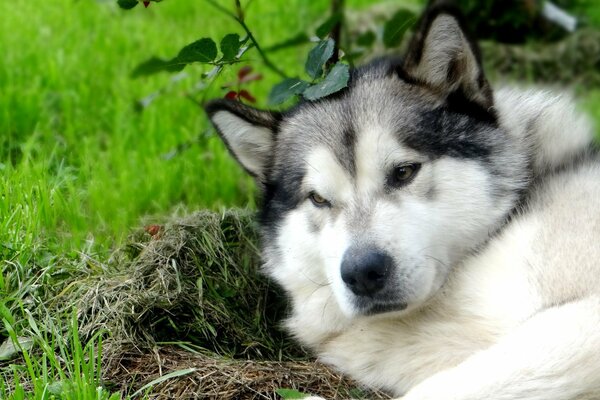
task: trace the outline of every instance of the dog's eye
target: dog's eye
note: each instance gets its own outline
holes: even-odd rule
[[[316,207],[329,207],[331,206],[330,202],[315,192],[311,192],[309,196],[309,198]]]
[[[388,185],[395,188],[400,187],[406,184],[412,180],[422,164],[416,163],[395,166],[388,178]]]

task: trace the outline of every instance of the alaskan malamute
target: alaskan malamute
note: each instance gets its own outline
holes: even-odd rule
[[[403,60],[383,59],[353,71],[348,89],[315,102],[303,102],[284,113],[258,110],[235,101],[217,100],[207,105],[207,112],[234,157],[256,180],[264,195],[261,216],[265,269],[288,293],[294,307],[286,324],[292,334],[326,362],[368,386],[382,388],[409,400],[544,400],[600,399],[600,163],[591,149],[593,136],[589,122],[575,110],[570,98],[540,91],[505,88],[493,92],[483,73],[476,44],[467,38],[460,15],[448,6],[436,6],[426,11]]]

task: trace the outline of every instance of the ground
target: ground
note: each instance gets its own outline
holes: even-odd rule
[[[254,209],[255,191],[252,180],[242,172],[210,129],[205,116],[196,101],[225,95],[221,83],[235,79],[236,67],[225,73],[221,81],[202,94],[194,90],[204,67],[194,66],[177,75],[161,74],[146,78],[131,79],[130,72],[141,61],[153,55],[172,58],[182,46],[201,37],[220,38],[230,32],[244,33],[229,18],[204,3],[169,0],[124,12],[111,0],[81,1],[63,0],[31,1],[0,1],[2,55],[0,59],[0,317],[0,398],[48,398],[53,394],[59,398],[108,399],[113,390],[109,385],[100,389],[99,363],[112,361],[97,357],[97,344],[105,339],[103,332],[87,345],[78,342],[79,322],[68,295],[73,288],[114,267],[120,250],[131,246],[131,233],[142,227],[162,223],[170,217],[205,208],[217,210],[233,206]],[[328,1],[289,0],[284,3],[253,1],[247,9],[247,22],[264,47],[312,27],[328,13]],[[302,75],[307,46],[273,53],[272,57],[289,76]],[[582,100],[582,105],[600,123],[600,89],[586,87],[573,76],[574,90]],[[255,60],[251,62],[265,78],[247,86],[262,106],[272,85],[281,79]],[[600,23],[600,15],[593,4],[581,4],[591,23]],[[26,351],[22,354],[11,349],[9,336],[20,341]],[[360,8],[370,3],[366,0],[347,0],[348,8]],[[157,93],[152,103],[140,104]],[[50,311],[59,303],[63,312]]]

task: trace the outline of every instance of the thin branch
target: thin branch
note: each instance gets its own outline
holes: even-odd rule
[[[210,4],[217,9],[236,21],[245,31],[250,41],[251,41],[258,52],[264,64],[270,69],[276,73],[283,78],[287,78],[287,76],[284,72],[271,62],[263,51],[250,30],[242,18],[230,11],[213,0],[205,0]],[[243,13],[241,16],[243,17]]]
[[[332,0],[331,5],[331,16],[338,14],[340,17],[334,26],[331,31],[330,36],[334,41],[334,50],[332,58],[329,61],[329,63],[334,64],[338,62],[339,58],[341,38],[342,27],[344,23],[344,12],[345,0]]]

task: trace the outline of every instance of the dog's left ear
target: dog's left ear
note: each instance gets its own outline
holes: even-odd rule
[[[236,100],[219,99],[209,102],[205,107],[208,116],[231,153],[244,169],[255,178],[259,185],[264,185],[267,178],[267,170],[272,158],[276,132],[278,124],[281,118],[281,114],[274,112],[257,109],[246,105]]]
[[[403,65],[404,73],[413,79],[427,85],[446,96],[458,96],[463,97],[470,102],[477,104],[486,110],[493,106],[493,98],[491,88],[484,75],[480,59],[479,49],[474,41],[470,40],[463,22],[463,16],[457,8],[447,2],[433,2],[425,12],[412,39]]]

